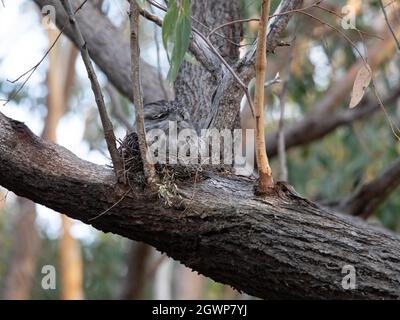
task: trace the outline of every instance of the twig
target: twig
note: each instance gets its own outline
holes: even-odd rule
[[[136,1],[137,0],[130,0],[130,17],[131,61],[131,65],[133,88],[133,94],[136,118],[136,126],[138,138],[138,142],[145,176],[148,184],[151,188],[155,188],[157,179],[155,169],[153,164],[149,162],[147,158],[148,148],[145,129],[143,107],[143,98],[140,73],[140,64],[139,29],[139,14],[140,8]]]
[[[398,141],[400,141],[400,130],[397,125],[393,122],[390,116],[387,111],[385,106],[382,100],[376,87],[375,81],[376,80],[372,79],[372,86],[374,94],[378,101],[379,106],[383,112],[385,117],[389,124],[391,131]]]
[[[317,8],[328,12],[336,16],[341,19],[344,17],[329,9],[321,6],[319,5],[324,1],[320,0],[306,7],[299,9],[290,10],[275,14],[269,16],[269,20],[270,19],[274,17],[295,13],[299,13],[301,11],[305,11],[313,8]],[[260,19],[258,18],[250,18],[246,19],[240,19],[227,22],[218,26],[211,30],[211,31],[207,37],[210,38],[210,36],[220,29],[224,27],[232,25],[232,24],[249,22],[254,21],[260,21]],[[380,39],[382,40],[384,39],[376,35],[372,35],[357,29],[355,29],[359,32],[371,37],[375,37]]]
[[[339,14],[335,11],[331,9],[324,7],[318,4],[314,6],[317,8],[321,10],[329,13],[335,16],[341,20],[345,19],[343,18],[345,17]],[[380,40],[384,40],[384,38],[383,38],[378,35],[369,33],[356,28],[356,26],[352,26],[355,28],[349,30],[353,30],[361,34],[362,35],[370,37],[379,39]]]
[[[377,1],[379,2],[381,8],[385,18],[386,22],[391,33],[396,43],[398,49],[400,52],[400,43],[390,22],[384,5],[382,1],[382,0]]]
[[[7,78],[7,82],[14,83],[18,81],[23,77],[28,74],[30,74],[28,76],[18,88],[17,90],[13,92],[5,102],[3,106],[7,105],[11,100],[13,100],[24,87],[31,77],[36,70],[44,60],[58,41],[58,40],[61,36],[63,32],[63,30],[61,30],[49,48],[45,53],[43,57],[40,59],[38,63],[34,65],[34,66],[22,74],[17,78],[13,80],[8,80]]]
[[[123,174],[123,164],[118,152],[116,145],[116,140],[112,124],[107,114],[106,108],[100,86],[91,61],[87,46],[75,17],[69,0],[64,0],[62,3],[67,13],[72,30],[75,32],[77,38],[78,46],[88,74],[99,112],[106,142],[112,161],[115,172],[119,179]]]
[[[326,22],[319,18],[307,12],[301,11],[302,10],[297,10],[297,12],[298,12],[313,19],[317,21],[323,25],[325,25],[332,29],[338,33],[350,44],[360,57],[366,66],[368,66],[368,64],[365,57],[363,55],[360,50],[354,42],[343,32],[334,26],[327,22]]]
[[[264,88],[268,88],[274,85],[275,84],[280,83],[282,82],[280,76],[279,72],[275,75],[274,79],[268,81],[264,83]]]
[[[109,208],[104,211],[101,213],[92,218],[88,219],[88,221],[92,221],[97,219],[101,217],[114,208],[120,203],[121,203],[124,198],[131,192],[131,189],[130,189],[124,193],[122,197]]]
[[[30,74],[28,76],[19,87],[19,88],[10,95],[3,105],[4,106],[8,104],[12,99],[14,99],[23,88],[32,76],[33,74],[48,55],[53,48],[56,44],[63,33],[65,28],[65,27],[60,30],[60,31],[56,38],[45,53],[43,57],[41,58],[37,64],[36,64],[31,68],[22,74],[17,78],[13,80],[9,80],[7,79],[8,82],[14,83],[18,81],[23,77],[28,74]],[[74,14],[78,14],[77,13],[84,5],[87,1],[88,0],[84,0],[74,12]],[[4,99],[0,99],[2,102],[3,100]]]
[[[146,10],[142,8],[140,8],[140,15],[141,15],[148,20],[153,22],[160,27],[162,27],[163,21],[163,20],[158,17],[158,16],[154,14],[149,12]]]
[[[259,21],[261,19],[257,18],[250,18],[246,19],[240,19],[232,21],[227,22],[218,26],[211,30],[209,34],[208,33],[207,37],[209,40],[211,36],[212,35],[222,28],[229,26],[233,24],[249,22],[255,21]]]
[[[195,28],[192,28],[194,32],[195,33],[204,41],[215,55],[222,63],[228,70],[232,75],[244,92],[249,104],[252,114],[253,118],[255,115],[255,110],[252,98],[248,89],[248,86],[243,82],[239,76],[222,56],[219,52],[214,46],[209,39],[208,39],[199,31]]]
[[[263,0],[261,6],[261,16],[260,20],[256,53],[256,61],[255,65],[256,73],[255,98],[256,114],[256,156],[259,173],[258,193],[265,194],[273,185],[272,171],[270,167],[266,150],[264,120],[265,122],[264,111],[264,84],[267,65],[266,48],[268,21],[270,6],[270,0]]]
[[[288,172],[286,156],[286,147],[284,126],[285,122],[285,114],[286,100],[288,89],[288,83],[290,75],[290,67],[293,59],[294,45],[291,49],[290,55],[287,64],[285,72],[286,73],[285,78],[283,82],[282,89],[279,96],[280,104],[280,116],[278,130],[278,155],[280,167],[280,176],[279,181],[288,181]]]

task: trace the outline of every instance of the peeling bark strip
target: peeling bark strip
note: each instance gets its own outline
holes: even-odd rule
[[[274,186],[271,167],[270,167],[266,151],[265,134],[265,122],[264,109],[265,105],[264,98],[265,77],[267,66],[266,47],[268,22],[270,9],[270,4],[269,0],[263,0],[261,4],[261,17],[259,23],[259,27],[256,58],[255,66],[256,72],[255,97],[256,115],[256,157],[259,174],[258,189],[257,191],[262,194],[266,194],[270,188]]]
[[[111,232],[150,244],[197,271],[217,281],[231,285],[237,289],[261,298],[360,299],[400,299],[400,238],[386,231],[367,224],[358,219],[325,210],[295,194],[284,184],[278,184],[276,194],[260,199],[253,195],[254,180],[230,176],[224,177],[208,174],[208,178],[198,182],[194,188],[192,181],[178,185],[186,210],[167,209],[158,201],[139,189],[131,193],[99,219],[93,221],[93,226],[105,232]],[[113,206],[120,199],[123,192],[115,189],[116,178],[110,168],[93,164],[80,159],[64,148],[38,138],[23,124],[10,119],[0,113],[0,185],[20,195],[84,222]],[[356,290],[346,290],[342,289],[342,268],[346,265],[352,265],[356,270]]]

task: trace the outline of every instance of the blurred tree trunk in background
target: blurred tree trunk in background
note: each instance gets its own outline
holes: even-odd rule
[[[181,300],[185,299],[198,300],[203,298],[203,289],[205,278],[202,276],[194,272],[190,269],[179,263],[176,264],[174,279],[176,292],[175,293],[175,298]]]
[[[8,267],[8,272],[6,277],[3,298],[9,300],[22,300],[29,299],[31,291],[34,275],[36,270],[37,258],[40,245],[40,238],[35,224],[36,214],[35,204],[30,200],[23,198],[18,198],[18,213],[15,218],[14,234],[15,236],[12,245],[12,256],[11,261]]]
[[[168,258],[164,260],[159,266],[156,273],[154,281],[153,296],[155,300],[172,300],[172,282],[174,262],[172,259]]]
[[[65,300],[75,300],[84,298],[83,287],[83,266],[79,243],[78,241],[73,238],[70,231],[73,220],[62,214],[62,221],[63,231],[60,240],[60,245],[59,250],[60,256],[61,278],[61,298]]]
[[[40,237],[35,226],[36,216],[35,204],[30,200],[19,197],[18,202],[20,211],[16,217],[15,228],[15,236],[12,249],[13,255],[8,270],[5,289],[3,294],[5,299],[29,299],[37,262],[40,244]],[[67,100],[72,88],[74,76],[74,68],[77,55],[77,49],[69,43],[66,50],[60,50],[58,42],[49,53],[49,67],[47,78],[48,93],[46,106],[47,110],[43,131],[41,136],[45,139],[54,142],[56,141],[56,131],[59,121],[67,110]],[[65,216],[63,220],[63,233],[60,241],[64,243],[59,247],[63,248],[60,253],[61,257],[62,279],[69,279],[66,284],[63,280],[62,297],[79,299],[83,297],[81,286],[82,280],[82,265],[79,248],[75,241],[69,234],[70,224]],[[48,30],[48,38],[50,44],[54,42],[58,31]],[[77,283],[73,283],[73,279],[79,283],[79,291]],[[71,275],[64,274],[70,271]]]
[[[48,92],[47,101],[48,114],[46,119],[47,125],[44,130],[43,134],[44,138],[50,141],[56,142],[57,138],[57,127],[61,118],[68,111],[68,101],[73,84],[75,75],[75,63],[78,53],[75,47],[69,42],[62,49],[59,41],[49,53],[49,67],[47,81]],[[83,299],[83,291],[82,287],[83,279],[83,267],[79,243],[73,238],[70,232],[73,220],[62,214],[62,232],[60,238],[59,252],[61,279],[61,298],[66,300],[77,299]],[[48,34],[50,44],[54,42],[58,33],[49,29]]]
[[[144,299],[144,291],[146,283],[149,278],[148,273],[149,261],[151,257],[153,251],[152,247],[144,243],[140,242],[132,242],[129,249],[127,265],[128,269],[127,274],[124,280],[121,296],[121,299],[127,300],[131,300]]]

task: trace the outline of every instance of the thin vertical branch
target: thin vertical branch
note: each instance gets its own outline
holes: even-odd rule
[[[120,298],[124,300],[135,300],[145,298],[144,294],[145,288],[148,282],[147,272],[149,268],[150,261],[149,261],[152,255],[152,247],[144,243],[140,242],[132,242],[129,249],[127,265],[128,265],[128,271],[126,276],[124,280],[123,286]]]
[[[265,134],[264,123],[265,119],[264,114],[264,84],[267,65],[266,50],[267,33],[269,12],[270,10],[270,0],[263,0],[261,7],[261,18],[259,24],[259,28],[257,46],[255,67],[256,71],[255,99],[256,117],[256,156],[259,173],[258,192],[262,194],[267,193],[269,189],[273,187],[272,171],[270,167],[266,151]]]
[[[119,177],[123,174],[123,164],[118,152],[116,145],[116,140],[112,124],[107,114],[106,108],[100,86],[91,61],[87,46],[77,22],[69,0],[64,0],[62,3],[68,15],[71,26],[77,38],[79,50],[81,51],[81,55],[85,65],[91,84],[92,90],[95,96],[96,103],[98,108],[106,142],[111,158],[116,175]]]
[[[385,18],[386,24],[387,24],[390,31],[393,37],[399,51],[400,51],[400,43],[392,26],[390,22],[384,5],[382,0],[377,1],[379,2],[381,8]]]
[[[139,147],[143,164],[144,173],[148,184],[152,188],[157,180],[154,165],[148,161],[147,156],[148,148],[145,129],[143,107],[143,98],[140,74],[140,67],[139,60],[140,56],[139,37],[139,18],[140,8],[136,1],[137,0],[130,0],[130,17],[131,51],[131,65],[133,88],[133,94],[136,118],[136,123]]]
[[[279,181],[288,181],[288,174],[286,156],[285,136],[284,129],[284,123],[286,98],[287,94],[288,81],[289,80],[285,79],[282,85],[282,90],[279,97],[280,101],[280,116],[278,130],[278,154],[280,170],[280,174]]]
[[[288,83],[290,75],[290,67],[293,60],[294,49],[294,45],[290,48],[290,53],[285,72],[284,78],[282,85],[282,89],[279,96],[280,108],[280,116],[278,130],[278,154],[280,170],[280,174],[279,181],[288,181],[288,173],[286,155],[286,147],[284,127],[285,123],[285,117],[286,101],[288,89]]]

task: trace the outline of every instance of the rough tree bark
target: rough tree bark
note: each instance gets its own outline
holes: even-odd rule
[[[191,181],[178,185],[183,203],[177,208],[165,208],[161,202],[138,189],[123,198],[126,191],[117,187],[113,172],[108,168],[83,161],[64,148],[38,138],[23,124],[0,115],[0,185],[16,193],[87,223],[90,219],[107,210],[107,214],[90,222],[95,228],[148,243],[195,270],[220,282],[232,285],[239,290],[263,298],[400,298],[400,239],[388,232],[364,223],[359,220],[328,211],[298,196],[284,185],[279,185],[275,195],[261,198],[254,196],[254,180],[231,176],[220,176],[205,173],[205,177],[195,185]],[[343,265],[351,264],[357,269],[357,290],[344,290],[341,285]]]
[[[213,73],[208,72],[202,65],[195,65],[191,63],[184,62],[175,84],[176,90],[176,98],[183,106],[188,106],[188,110],[197,129],[201,129],[207,127],[207,120],[212,102],[214,92],[217,85],[227,71],[223,69],[221,62],[218,61],[219,68]],[[236,20],[240,18],[240,7],[238,1],[226,0],[215,1],[211,0],[204,0],[202,1],[191,1],[191,7],[194,19],[193,23],[196,28],[205,35],[209,34],[211,30],[227,21]],[[212,36],[211,41],[225,59],[232,64],[239,58],[239,48],[241,28],[240,23],[223,29],[218,33],[222,36]]]

